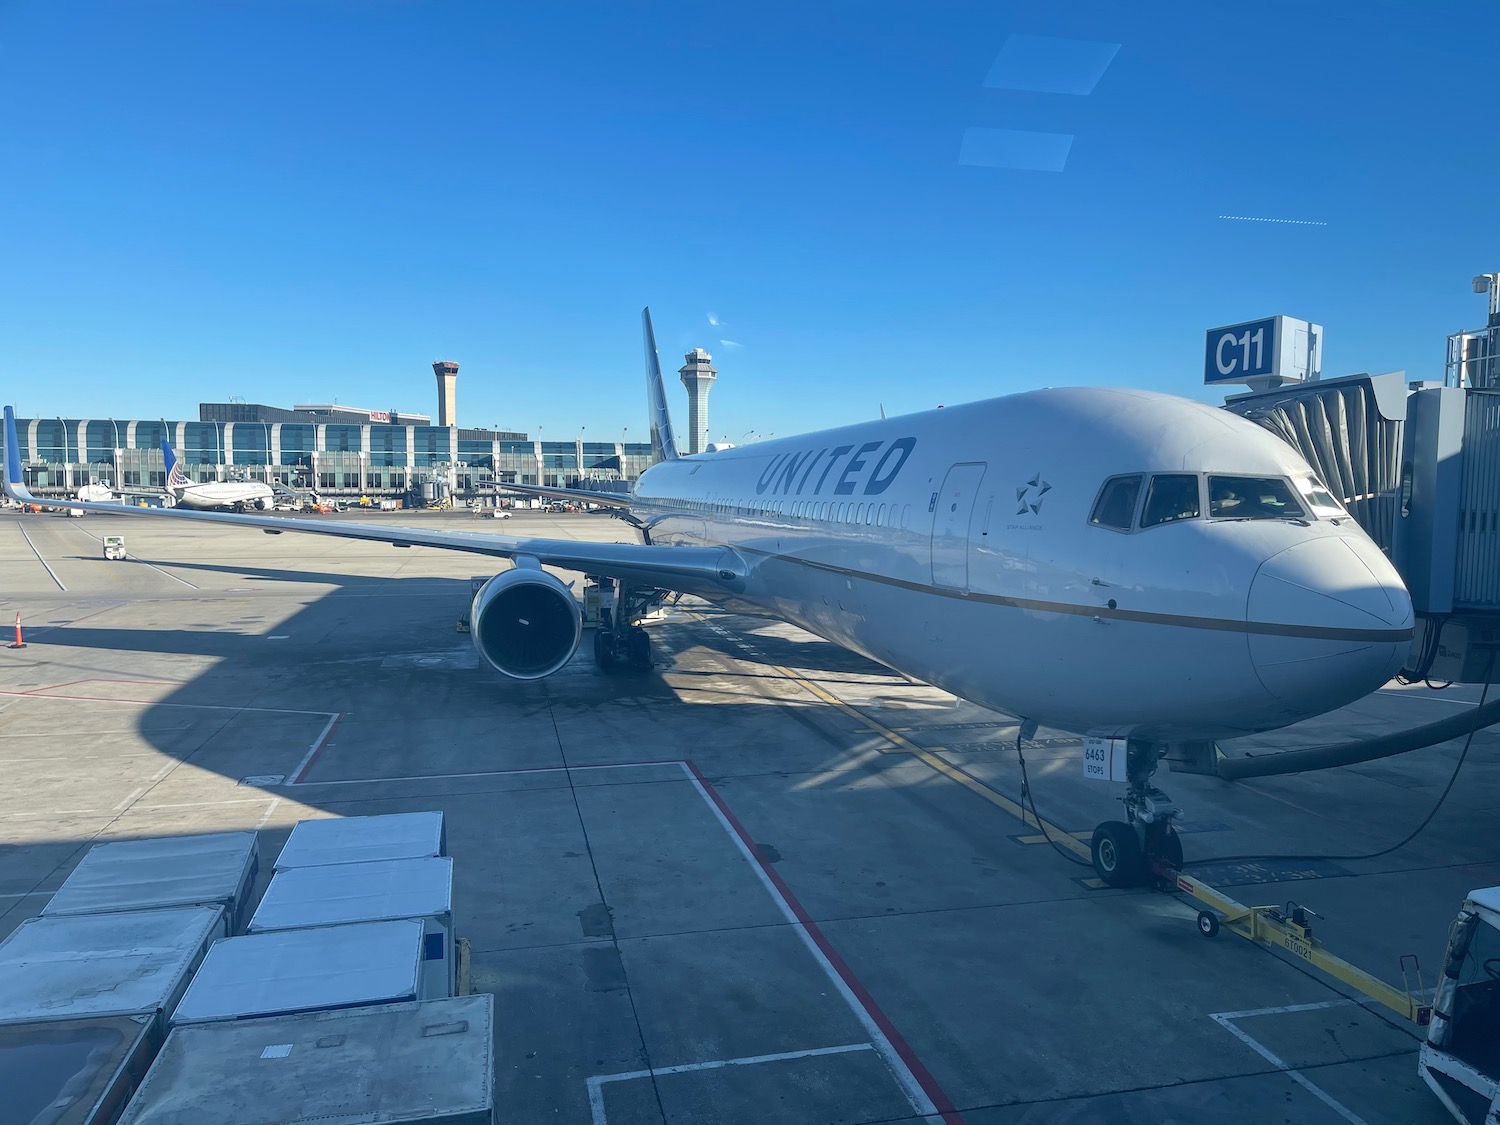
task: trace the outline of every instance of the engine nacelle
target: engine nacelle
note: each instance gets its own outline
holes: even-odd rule
[[[254,506],[260,510],[271,510],[274,506],[274,502],[272,498],[268,497],[261,497],[255,501]]]
[[[475,647],[487,663],[506,676],[523,680],[541,679],[561,669],[575,653],[582,636],[582,612],[570,589],[556,577],[536,567],[518,567],[492,577],[474,597],[470,617],[471,636]]]

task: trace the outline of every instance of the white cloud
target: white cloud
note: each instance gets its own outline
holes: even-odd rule
[[[712,326],[716,327],[720,326],[720,321],[716,314],[709,312],[707,316],[708,323]]]
[[[745,346],[743,344],[735,341],[724,339],[719,340],[719,345],[729,348],[741,348]]]

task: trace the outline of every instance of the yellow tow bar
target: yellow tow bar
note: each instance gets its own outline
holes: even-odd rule
[[[1207,937],[1216,936],[1222,926],[1254,942],[1278,946],[1419,1026],[1427,1026],[1431,1017],[1431,1005],[1419,1003],[1411,988],[1413,978],[1419,995],[1423,990],[1418,959],[1412,953],[1401,956],[1400,965],[1404,989],[1400,991],[1326,950],[1314,933],[1311,921],[1317,914],[1293,901],[1282,907],[1261,906],[1247,907],[1210,886],[1186,876],[1166,862],[1158,861],[1153,870],[1164,889],[1176,888],[1207,906],[1197,916],[1198,931]]]

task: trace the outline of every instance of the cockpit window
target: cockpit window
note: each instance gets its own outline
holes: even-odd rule
[[[1143,528],[1186,519],[1197,518],[1200,514],[1199,477],[1191,474],[1160,474],[1152,477],[1141,522]]]
[[[1326,489],[1318,478],[1308,475],[1294,477],[1294,485],[1308,506],[1316,513],[1335,518],[1347,516],[1347,512],[1337,499]]]
[[[1106,481],[1094,506],[1090,519],[1091,524],[1123,531],[1130,531],[1144,475],[1117,477]]]
[[[1249,519],[1306,519],[1306,511],[1296,497],[1288,481],[1282,478],[1263,478],[1228,476],[1209,476],[1210,518]]]

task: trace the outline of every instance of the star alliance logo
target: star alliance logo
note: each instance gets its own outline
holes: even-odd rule
[[[1050,491],[1052,486],[1043,480],[1039,472],[1027,484],[1016,489],[1016,499],[1019,505],[1016,515],[1038,514],[1046,494]]]

